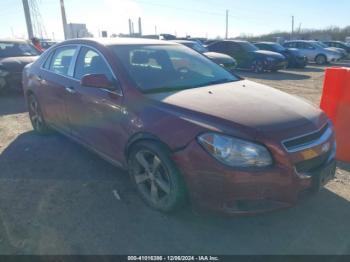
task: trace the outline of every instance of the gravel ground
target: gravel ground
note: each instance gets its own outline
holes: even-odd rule
[[[350,240],[349,236],[350,220],[350,164],[338,163],[336,179],[330,182],[321,192],[306,199],[293,208],[268,214],[250,217],[237,217],[231,218],[214,215],[199,214],[189,208],[172,215],[164,215],[147,208],[138,197],[132,187],[125,172],[114,167],[59,134],[43,137],[34,134],[30,125],[22,96],[5,96],[0,98],[0,254],[198,254],[202,253],[211,254],[350,254]],[[292,94],[300,96],[318,105],[321,93],[324,67],[310,66],[304,70],[288,70],[277,73],[258,75],[246,72],[239,73],[251,80],[267,84]]]

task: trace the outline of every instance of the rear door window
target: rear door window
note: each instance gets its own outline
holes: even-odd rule
[[[69,69],[70,69],[73,59],[77,50],[77,46],[68,46],[70,47],[66,47],[58,48],[53,55],[50,64],[50,71],[54,72],[54,73],[66,76],[72,76],[72,74]]]

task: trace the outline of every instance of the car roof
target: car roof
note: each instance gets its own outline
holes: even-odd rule
[[[0,39],[0,42],[13,43],[27,43],[28,41],[24,39],[12,39],[9,38],[5,39]]]
[[[279,44],[275,42],[257,42],[254,44],[268,44],[270,45],[275,44]]]
[[[226,42],[231,43],[229,42],[234,43],[239,43],[237,44],[242,43],[250,43],[248,41],[242,40],[228,40],[224,39],[226,40],[218,40],[211,44],[222,42]]]
[[[67,40],[60,43],[61,44],[82,44],[95,43],[100,44],[105,46],[120,45],[178,45],[178,43],[176,43],[169,41],[159,40],[140,38],[122,38],[116,37],[118,38],[83,38]]]
[[[196,41],[190,40],[169,40],[172,42],[184,44],[187,43],[198,43]]]

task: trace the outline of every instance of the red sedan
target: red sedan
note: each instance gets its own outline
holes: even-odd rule
[[[232,74],[199,53],[179,44],[156,40],[134,39],[81,39],[62,42],[44,53],[37,61],[25,68],[23,75],[25,96],[28,103],[29,113],[34,129],[43,135],[53,130],[61,132],[116,165],[128,169],[136,188],[147,204],[160,211],[172,211],[190,200],[194,205],[233,214],[262,212],[294,205],[303,191],[316,191],[335,175],[335,143],[332,125],[323,112],[302,100],[269,87],[242,79]]]

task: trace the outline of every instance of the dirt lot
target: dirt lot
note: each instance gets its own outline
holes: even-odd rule
[[[321,192],[306,199],[291,209],[253,217],[238,217],[232,218],[210,215],[199,214],[188,208],[174,215],[165,215],[151,210],[144,205],[133,190],[125,172],[110,165],[91,153],[58,134],[46,137],[40,137],[33,133],[26,112],[23,99],[18,96],[0,97],[0,254],[198,254],[202,253],[211,254],[350,254],[350,164],[338,163],[337,177]],[[304,70],[288,70],[283,72],[260,75],[244,72],[239,73],[254,81],[265,83],[292,94],[298,95],[318,104],[320,99],[324,67],[310,66]],[[120,201],[116,196],[115,191],[120,195]]]

